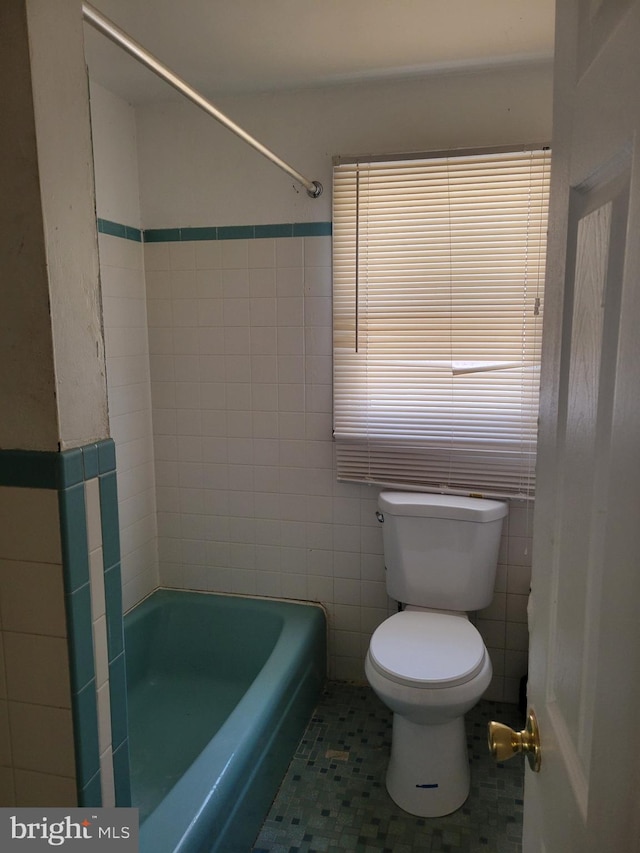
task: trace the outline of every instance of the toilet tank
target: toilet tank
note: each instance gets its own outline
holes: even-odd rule
[[[492,601],[503,519],[507,513],[507,504],[494,500],[412,492],[384,491],[379,494],[378,505],[382,525],[387,591],[391,597],[406,604],[445,610],[470,611],[485,608]]]

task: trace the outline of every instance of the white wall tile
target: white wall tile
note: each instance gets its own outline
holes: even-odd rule
[[[276,240],[272,238],[261,238],[249,241],[248,250],[248,264],[250,268],[274,268],[276,260]]]
[[[221,243],[217,241],[197,241],[195,244],[195,259],[197,270],[220,269],[221,265]]]
[[[58,510],[58,498],[56,490],[38,489],[30,489],[0,486],[0,516],[3,520],[0,530],[0,559],[60,564],[61,559],[60,528]]]
[[[70,708],[59,708],[9,701],[9,715],[11,730],[13,763],[15,767],[47,774],[75,778],[75,772],[72,717]]]
[[[6,681],[8,699],[12,701],[54,706],[60,708],[70,708],[71,702],[68,649],[66,640],[61,638],[3,631]]]
[[[63,577],[61,564],[35,563],[22,561],[0,560],[0,611],[3,630],[8,631],[46,635],[53,637],[66,637],[66,621]]]
[[[152,360],[157,496],[161,530],[162,583],[233,592],[317,599],[330,608],[332,629],[330,648],[332,673],[363,678],[362,659],[371,632],[396,606],[387,598],[380,528],[375,519],[377,489],[335,482],[332,431],[331,237],[196,242],[175,250],[150,249],[148,303],[153,312],[148,351],[166,358]],[[527,648],[526,605],[530,564],[530,511],[523,502],[514,502],[501,546],[495,598],[488,609],[472,616],[497,662],[491,694],[499,699],[512,689],[514,668]],[[152,309],[150,303],[165,300],[170,291],[168,305]],[[517,654],[506,667],[505,648]],[[114,279],[114,287],[123,288],[123,281]]]
[[[120,238],[111,238],[108,252],[100,254],[101,276],[107,287],[104,315],[107,377],[111,430],[116,446],[123,588],[127,590],[127,606],[136,602],[131,600],[133,590],[141,599],[158,584],[155,488],[153,433],[151,408],[152,400],[162,413],[158,418],[161,434],[169,435],[175,418],[168,414],[176,405],[174,374],[174,319],[170,274],[172,251],[169,244],[140,244]],[[192,269],[196,263],[193,247],[179,247],[172,252],[175,269],[185,267],[188,257]],[[96,545],[98,529],[90,527],[90,550]],[[87,501],[95,503],[95,491],[88,482]],[[153,358],[154,380],[152,384],[149,352]],[[143,272],[142,254],[149,277],[146,283]]]
[[[115,786],[113,766],[113,759],[111,747],[109,747],[100,755],[100,768],[102,807],[107,808],[112,808],[116,806],[115,797]]]
[[[75,805],[77,801],[76,780],[73,778],[15,768],[13,772],[15,777],[15,803],[21,807],[38,807],[47,808],[58,807],[67,808],[71,805]],[[9,804],[4,798],[3,803]]]
[[[235,269],[247,269],[249,262],[249,249],[248,247],[249,241],[244,239],[221,240],[221,268],[226,270]]]
[[[276,241],[276,268],[287,267],[302,267],[304,263],[304,238],[296,237],[290,238],[281,238]]]

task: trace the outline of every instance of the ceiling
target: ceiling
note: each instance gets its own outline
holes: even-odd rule
[[[554,0],[179,0],[93,0],[91,4],[207,97],[223,95],[331,85],[441,72],[449,70],[505,66],[505,71],[514,64],[548,62],[553,54]],[[180,97],[166,84],[85,23],[86,52],[91,78],[134,104]]]

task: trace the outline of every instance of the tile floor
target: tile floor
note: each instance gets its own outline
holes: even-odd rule
[[[489,755],[486,743],[486,724],[491,719],[497,719],[519,729],[524,725],[516,705],[483,700],[467,716],[467,729],[471,766],[471,793],[463,807],[453,814],[442,818],[423,819],[405,813],[395,805],[386,792],[384,780],[391,738],[391,714],[367,686],[335,682],[327,685],[254,845],[252,853],[341,853],[345,851],[368,853],[516,853],[521,851],[522,806],[524,766],[518,756],[506,764],[495,764]]]

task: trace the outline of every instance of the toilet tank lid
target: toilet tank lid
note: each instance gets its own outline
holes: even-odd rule
[[[419,517],[448,518],[482,523],[496,520],[506,516],[508,508],[506,503],[494,500],[453,495],[395,491],[381,491],[378,500],[378,508],[384,514]]]

